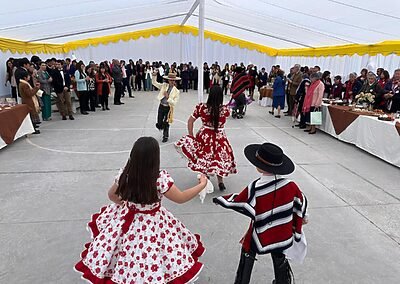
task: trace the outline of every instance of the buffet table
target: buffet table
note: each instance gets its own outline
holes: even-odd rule
[[[2,108],[0,111],[0,149],[5,147],[10,144],[17,139],[21,137],[34,132],[34,128],[31,121],[27,105],[19,105],[9,108]]]
[[[349,107],[345,106],[339,106],[322,104],[322,124],[319,129],[342,141],[353,144],[362,149],[382,159],[395,166],[400,167],[400,121],[385,121],[379,120],[376,116],[372,116],[367,111],[365,116],[362,112],[351,111]]]
[[[272,106],[273,90],[273,88],[265,86],[261,88],[260,87],[259,94],[260,94],[258,103],[260,103],[258,104],[264,107],[271,106]]]

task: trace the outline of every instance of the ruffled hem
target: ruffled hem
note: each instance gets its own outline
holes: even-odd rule
[[[197,242],[197,246],[195,250],[191,253],[194,263],[190,268],[181,275],[180,275],[166,283],[170,284],[182,284],[189,283],[197,278],[204,266],[198,259],[200,257],[204,254],[206,250],[201,241],[199,234],[193,234],[196,238]],[[87,256],[88,252],[91,242],[89,242],[84,245],[84,249],[81,254],[81,259],[74,267],[75,271],[82,274],[81,278],[91,283],[96,284],[123,284],[115,282],[110,277],[104,276],[106,277],[101,278],[93,274],[89,267],[84,264],[83,259]],[[106,210],[107,206],[101,208],[100,212],[92,215],[91,220],[87,225],[87,229],[88,228],[92,236],[92,238],[96,238],[100,233],[96,223],[96,221],[101,214]]]
[[[205,159],[200,159],[193,156],[191,152],[187,150],[187,147],[185,147],[185,143],[180,140],[184,139],[187,139],[187,137],[194,139],[192,136],[187,136],[182,138],[174,144],[177,151],[189,161],[187,167],[194,172],[203,174],[208,175],[215,175],[220,176],[225,178],[232,174],[236,174],[237,172],[236,166],[234,163],[228,168],[224,168],[218,167],[218,162],[214,166],[209,165],[205,167],[199,165],[199,160],[203,160]]]

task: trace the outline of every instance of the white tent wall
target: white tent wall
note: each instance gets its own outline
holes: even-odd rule
[[[106,45],[90,46],[89,47],[69,52],[66,56],[70,57],[74,54],[78,60],[82,60],[86,63],[91,60],[98,62],[115,58],[128,60],[129,59],[138,60],[139,58],[150,61],[161,61],[170,63],[175,62],[191,62],[195,65],[198,65],[197,60],[197,52],[198,38],[190,34],[176,34],[172,33],[167,35],[161,35],[157,37],[142,38],[138,40],[133,40],[125,42],[123,41]],[[251,62],[259,66],[263,66],[269,68],[274,64],[275,58],[253,50],[243,49],[216,41],[206,39],[205,44],[204,57],[206,62],[211,63],[218,61],[220,65],[227,63],[231,64],[243,62],[245,64]]]
[[[33,54],[29,54],[11,53],[10,51],[4,52],[0,51],[0,96],[5,96],[11,95],[11,87],[9,83],[5,87],[6,69],[6,62],[10,57],[13,58],[21,58],[25,57],[29,59],[30,60]],[[55,57],[56,58],[64,58],[64,54],[51,54],[37,53],[39,54],[34,54],[38,56],[43,60],[44,59]]]
[[[288,72],[293,65],[298,63],[303,66],[309,66],[309,67],[317,65],[321,67],[322,72],[326,70],[331,71],[331,76],[340,75],[346,79],[351,72],[355,72],[359,75],[362,68],[366,68],[375,73],[377,68],[381,67],[388,71],[392,75],[394,71],[400,67],[400,56],[392,54],[387,56],[380,54],[374,56],[366,55],[361,56],[356,54],[351,56],[339,56],[317,57],[280,56],[276,57],[275,62],[280,65],[282,69]]]

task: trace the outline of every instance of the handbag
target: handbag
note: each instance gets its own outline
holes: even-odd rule
[[[311,112],[310,113],[310,125],[322,125],[322,111],[321,113],[320,109],[316,109],[315,111]]]

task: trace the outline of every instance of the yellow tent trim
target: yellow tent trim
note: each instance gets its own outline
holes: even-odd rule
[[[368,54],[372,56],[379,54],[386,56],[392,54],[400,55],[400,41],[384,41],[384,42],[373,44],[352,44],[348,45],[332,46],[313,48],[286,49],[278,49],[278,56],[295,56],[314,57],[341,56],[350,55],[350,56],[355,54],[362,55]]]
[[[64,44],[54,44],[34,42],[27,42],[4,38],[0,38],[0,50],[5,51],[10,51],[13,53],[41,53],[54,54],[67,53],[71,51],[90,46],[106,45],[123,41],[137,40],[141,38],[157,37],[161,35],[167,35],[171,33],[176,33],[191,34],[198,37],[198,28],[191,26],[169,25],[160,27],[118,34],[68,42]],[[354,55],[355,54],[363,55],[366,54],[372,55],[381,54],[386,55],[393,54],[400,55],[400,41],[387,41],[375,44],[367,45],[358,44],[312,48],[277,49],[217,33],[210,31],[205,31],[205,38],[213,41],[217,41],[244,49],[253,50],[272,56],[302,56],[309,57]]]

